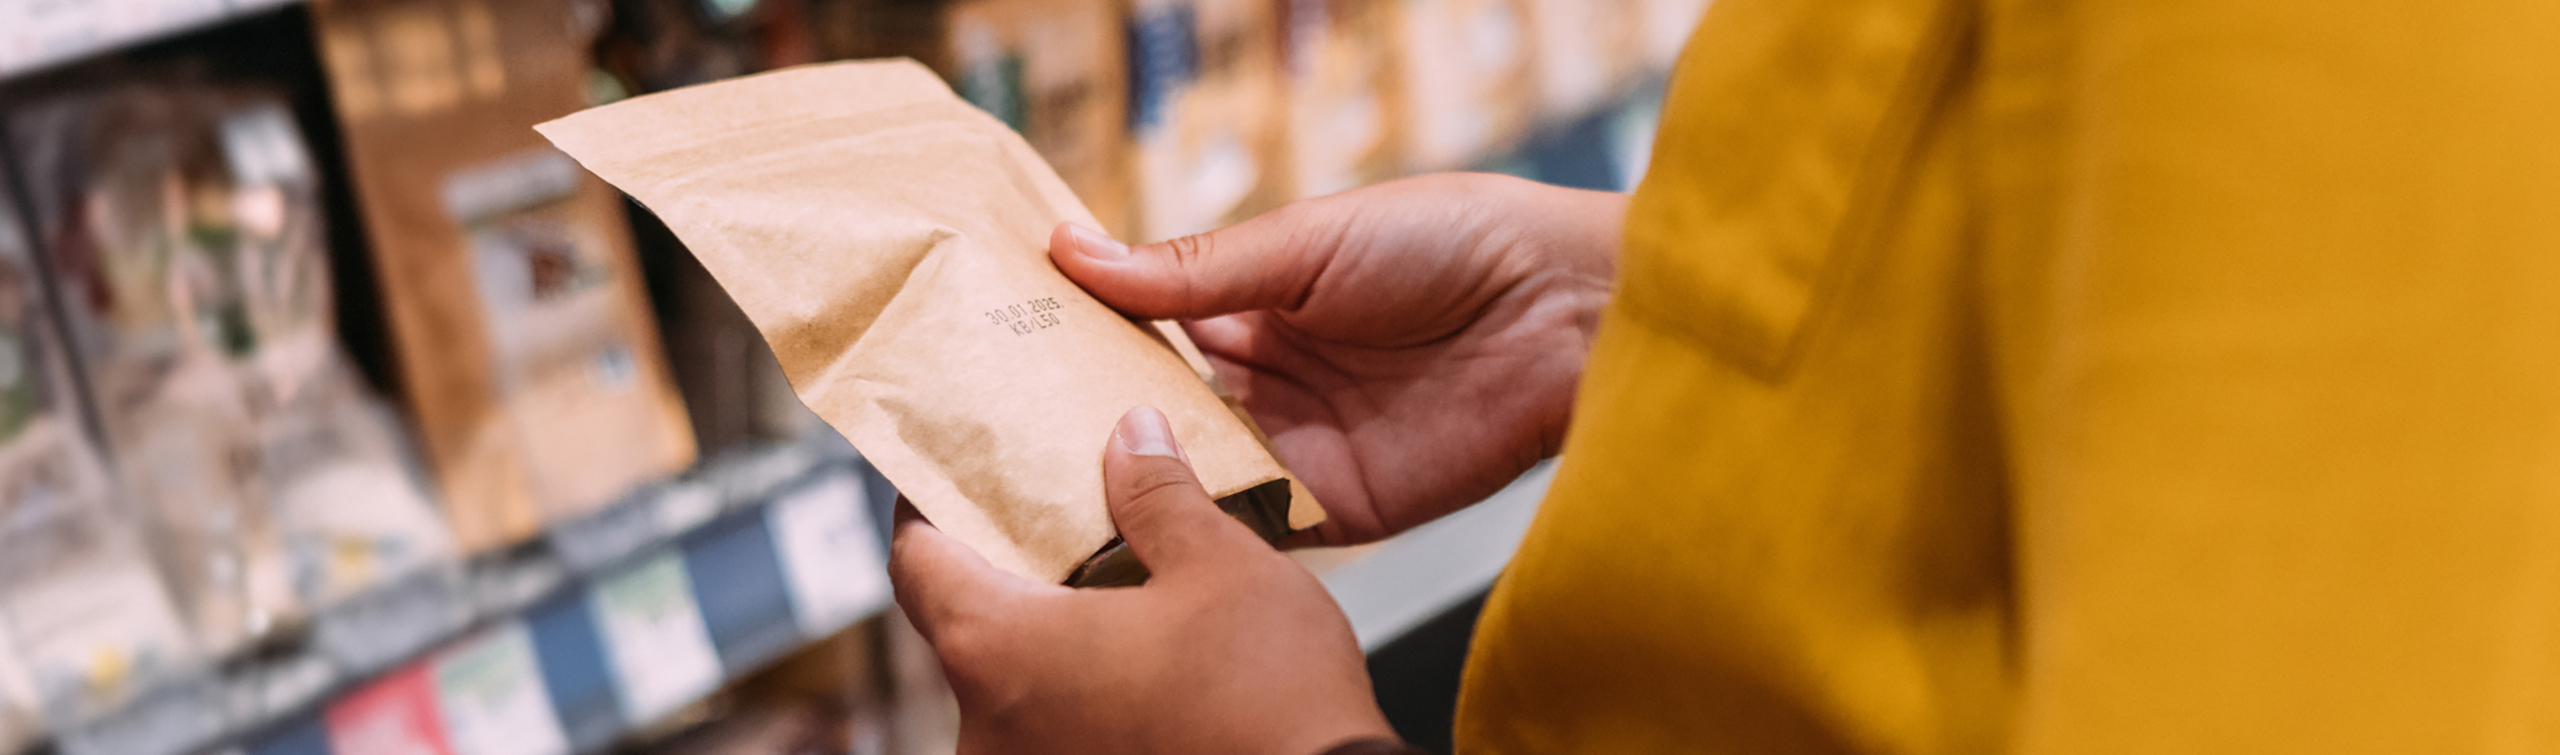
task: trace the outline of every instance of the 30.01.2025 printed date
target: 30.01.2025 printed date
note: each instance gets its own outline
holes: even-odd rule
[[[1006,328],[1018,336],[1025,335],[1063,324],[1059,315],[1064,306],[1053,297],[1041,297],[987,311],[983,314],[990,323]]]

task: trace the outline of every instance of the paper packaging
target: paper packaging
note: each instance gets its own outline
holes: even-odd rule
[[[559,147],[657,212],[738,301],[767,337],[801,398],[866,454],[929,520],[1007,571],[1046,581],[1107,582],[1102,563],[1072,575],[1115,537],[1100,478],[1104,445],[1122,413],[1143,403],[1166,413],[1204,486],[1267,538],[1321,521],[1321,512],[1278,464],[1251,425],[1208,387],[1197,351],[1171,324],[1137,325],[1099,303],[1058,273],[1046,256],[1048,234],[1061,220],[1090,224],[1094,219],[1024,141],[984,112],[960,100],[920,64],[898,59],[807,67],[653,95],[583,112],[538,127]]]

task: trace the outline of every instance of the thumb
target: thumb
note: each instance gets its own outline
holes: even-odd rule
[[[1051,255],[1060,270],[1103,302],[1129,316],[1150,319],[1199,319],[1245,311],[1292,308],[1304,300],[1333,254],[1335,243],[1310,241],[1332,233],[1312,220],[1328,214],[1308,211],[1302,202],[1223,229],[1134,247],[1112,239],[1102,231],[1063,223],[1051,235]]]
[[[1186,565],[1269,547],[1216,506],[1197,480],[1164,415],[1153,407],[1140,406],[1129,411],[1120,421],[1107,448],[1104,463],[1106,498],[1119,533],[1149,570],[1160,576],[1175,573]]]
[[[967,626],[1006,614],[1032,595],[1058,592],[1056,587],[1038,584],[998,569],[964,544],[928,523],[902,495],[897,505],[889,568],[895,599],[921,634],[934,643],[951,630],[966,631]]]

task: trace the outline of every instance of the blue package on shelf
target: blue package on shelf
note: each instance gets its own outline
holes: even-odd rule
[[[761,510],[729,515],[695,532],[684,549],[685,561],[705,625],[723,667],[732,675],[746,672],[796,646],[800,640],[780,561]]]
[[[307,714],[268,732],[265,736],[253,739],[243,749],[247,755],[332,755],[323,723],[316,714]]]
[[[1169,104],[1175,93],[1198,77],[1200,65],[1197,12],[1188,2],[1134,9],[1125,30],[1130,88],[1127,124],[1131,132],[1147,131],[1164,126],[1170,119]]]
[[[866,497],[864,506],[869,516],[868,520],[876,530],[879,553],[889,552],[894,533],[895,509],[901,493],[866,459],[856,459],[853,463],[855,472],[859,478]]]
[[[625,726],[602,642],[582,591],[569,591],[544,602],[527,613],[527,620],[544,684],[550,693],[556,714],[573,752],[589,752],[608,744]]]

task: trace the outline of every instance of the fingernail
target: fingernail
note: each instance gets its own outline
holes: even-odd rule
[[[1078,224],[1068,224],[1071,233],[1076,240],[1079,253],[1090,258],[1106,261],[1114,261],[1130,256],[1130,247],[1101,231]]]
[[[1115,432],[1115,440],[1124,452],[1135,455],[1183,458],[1168,422],[1162,413],[1153,407],[1139,406],[1124,415]]]

